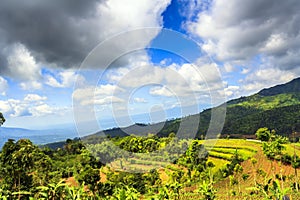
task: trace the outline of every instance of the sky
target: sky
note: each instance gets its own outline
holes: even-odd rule
[[[233,0],[229,1],[219,0],[66,0],[29,0],[25,1],[13,0],[0,0],[0,110],[6,118],[4,126],[37,129],[54,128],[76,124],[82,132],[91,132],[116,126],[124,126],[138,122],[152,123],[200,112],[206,108],[214,106],[231,99],[252,94],[264,88],[287,82],[300,75],[300,0]]]

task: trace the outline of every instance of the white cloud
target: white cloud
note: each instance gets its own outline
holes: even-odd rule
[[[247,93],[245,94],[250,94],[254,92],[256,92],[262,89],[263,88],[270,87],[279,84],[285,83],[293,79],[294,78],[296,78],[296,74],[292,72],[284,71],[279,69],[273,68],[266,68],[262,69],[259,69],[248,75],[245,79],[241,80],[240,81],[242,85],[241,90],[242,88],[241,92]]]
[[[225,88],[225,94],[228,98],[237,97],[239,96],[239,91],[240,87],[238,86],[229,86]]]
[[[81,102],[82,107],[83,106],[92,105],[107,105],[111,104],[120,103],[124,102],[124,100],[114,96],[108,96],[99,98],[91,99],[86,99]]]
[[[43,101],[47,100],[47,97],[45,96],[41,96],[37,94],[27,94],[24,99],[26,101],[32,102],[37,101]]]
[[[132,100],[136,103],[147,103],[146,99],[138,97],[137,97]]]
[[[9,55],[7,59],[8,65],[7,71],[8,75],[9,75],[17,79],[24,80],[36,80],[41,77],[40,71],[40,67],[37,63],[35,59],[31,54],[29,50],[22,44],[19,43],[12,46],[9,51],[10,51]]]
[[[215,105],[225,101],[224,87],[218,67],[216,64],[209,60],[201,58],[194,64],[187,63],[180,65],[175,63],[162,67],[154,64],[147,60],[141,60],[143,61],[135,60],[130,66],[111,70],[113,71],[107,77],[107,81],[112,84],[123,88],[123,96],[119,94],[115,95],[127,101],[130,101],[130,96],[135,90],[150,87],[149,94],[156,98],[162,98],[166,97],[170,98],[174,98],[180,101],[182,105],[195,105],[201,102],[202,103],[211,104],[212,100]],[[122,106],[126,108],[126,105]]]
[[[222,89],[223,85],[220,81],[221,76],[215,63],[207,63],[200,59],[196,64],[188,64],[188,63],[181,65],[173,64],[164,67],[156,66],[148,62],[139,63],[138,65],[134,63],[131,67],[117,69],[114,75],[110,76],[108,80],[112,82],[121,87],[132,88],[138,88],[149,85],[160,85],[155,87],[150,91],[152,95],[171,96],[189,96],[195,93],[206,93],[212,90]]]
[[[58,73],[57,78],[53,77],[54,76],[48,75],[46,77],[46,84],[52,87],[59,88],[65,88],[73,86],[75,82],[78,83],[84,84],[85,79],[84,78],[83,76],[78,74],[74,71],[66,70],[68,71],[63,71]]]
[[[166,96],[169,97],[176,96],[176,94],[175,94],[166,87],[162,87],[159,86],[151,88],[149,93],[152,95]]]
[[[9,105],[8,101],[6,101],[0,100],[0,109],[2,113],[6,113],[10,111],[11,109],[10,105]]]
[[[250,70],[249,68],[242,68],[241,74],[247,74],[251,71]]]
[[[37,117],[52,114],[59,114],[62,110],[66,111],[66,108],[60,107],[53,107],[49,105],[45,102],[47,99],[47,97],[38,95],[39,94],[28,94],[22,99],[15,99],[1,100],[0,103],[0,111],[5,115],[10,117],[31,116]]]
[[[275,53],[276,55],[276,52],[280,52],[287,51],[289,47],[289,43],[287,35],[283,33],[278,33],[280,34],[275,33],[270,36],[265,43],[261,48],[260,51],[265,52],[269,54]]]
[[[110,0],[105,3],[99,5],[98,11],[99,16],[98,21],[101,25],[101,29],[103,33],[108,35],[113,34],[119,33],[121,31],[128,30],[133,28],[144,27],[156,27],[162,25],[162,18],[161,14],[165,9],[170,2],[170,0],[147,0],[143,1],[129,0],[124,0],[121,2],[118,0]]]
[[[25,103],[19,100],[13,99],[9,99],[5,101],[0,101],[0,108],[3,113],[3,114],[7,114],[12,117],[20,116],[29,114],[27,112],[26,106],[27,107]]]
[[[214,55],[218,60],[230,62],[242,65],[247,65],[256,55],[261,55],[272,58],[272,66],[285,70],[300,67],[300,62],[298,58],[300,55],[299,47],[300,49],[300,13],[299,15],[300,2],[297,0],[275,2],[272,0],[244,0],[242,4],[239,0],[224,1],[222,0],[214,0],[209,10],[199,13],[196,21],[190,21],[186,24],[186,28],[192,33],[202,38],[204,42],[202,48],[207,51],[210,55]]]
[[[7,80],[0,76],[0,94],[4,96],[6,95],[6,91],[8,87],[8,85]]]
[[[225,71],[228,73],[232,72],[236,69],[235,68],[232,64],[226,63],[225,62],[224,67]]]
[[[24,90],[38,90],[42,89],[42,83],[41,83],[37,81],[29,81],[25,82],[21,82],[20,85],[21,89]]]
[[[28,109],[29,111],[32,115],[33,116],[41,116],[49,114],[53,114],[53,110],[54,110],[53,108],[46,104],[42,104],[40,105],[36,105],[38,106],[31,107]]]
[[[73,93],[73,99],[81,105],[83,106],[90,105],[100,105],[123,102],[123,100],[115,96],[118,94],[118,93],[124,91],[123,89],[115,85],[109,84],[105,85],[102,85],[95,87],[90,86],[76,89]]]

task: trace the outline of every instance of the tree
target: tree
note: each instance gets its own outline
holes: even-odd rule
[[[204,197],[204,199],[208,200],[212,200],[215,199],[217,190],[213,187],[213,183],[207,181],[203,181],[203,182],[199,187],[197,191]]]
[[[2,113],[0,111],[0,126],[4,124],[3,123],[5,122],[5,119]]]
[[[208,163],[207,161],[207,168],[204,173],[205,173],[204,179],[201,185],[199,185],[197,192],[198,192],[207,200],[211,200],[215,199],[217,191],[214,187],[213,183],[214,184],[215,183],[214,178],[214,176],[212,172],[212,168],[215,166],[210,160]]]
[[[240,186],[241,184],[240,180],[239,175],[240,174],[243,172],[243,168],[240,164],[236,164],[235,168],[234,166],[234,171],[237,175],[238,179],[237,182],[238,186],[239,196],[241,194],[241,190]]]
[[[118,200],[138,200],[140,195],[140,194],[136,189],[131,187],[126,186],[121,188],[116,188],[115,193],[114,191],[113,198],[111,199]]]
[[[3,147],[2,151],[0,155],[0,170],[1,188],[14,192],[18,192],[19,196],[18,199],[21,199],[21,191],[30,191],[33,187],[35,178],[33,176],[41,176],[41,174],[47,174],[48,164],[49,166],[48,156],[42,153],[38,147],[32,144],[30,140],[22,139],[14,143],[14,140],[8,140]],[[39,182],[42,182],[41,178],[39,178]],[[45,175],[45,179],[49,178]]]
[[[86,183],[89,187],[90,190],[94,193],[96,192],[97,186],[98,181],[100,181],[100,173],[98,169],[94,169],[90,166],[88,165],[81,169],[81,173],[79,174],[78,181],[83,184],[84,183]]]
[[[62,195],[65,191],[64,191],[66,186],[67,186],[63,179],[57,183],[50,183],[46,186],[41,186],[37,187],[38,191],[37,195],[39,199],[46,199],[51,200],[60,199]]]
[[[274,133],[274,131],[270,131],[268,128],[264,127],[265,128],[260,128],[257,130],[255,136],[256,134],[257,139],[261,140],[262,141],[269,141],[271,137],[272,133]]]

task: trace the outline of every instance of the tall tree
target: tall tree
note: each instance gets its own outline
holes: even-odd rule
[[[4,124],[3,123],[5,122],[5,119],[2,113],[0,111],[0,126]]]

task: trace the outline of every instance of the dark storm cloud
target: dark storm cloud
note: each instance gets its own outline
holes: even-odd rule
[[[0,44],[2,49],[0,53],[1,71],[5,71],[7,64],[6,58],[9,53],[5,48],[16,43],[21,43],[31,52],[38,61],[53,63],[62,67],[69,67],[78,64],[85,57],[87,53],[93,46],[97,44],[99,37],[94,33],[92,33],[93,27],[93,23],[86,23],[84,20],[94,17],[99,2],[104,0],[28,0],[24,1],[20,0],[0,0]]]
[[[29,0],[22,1],[12,0],[0,0],[0,75],[6,75],[15,78],[27,80],[36,80],[41,74],[41,66],[46,67],[77,68],[90,52],[100,43],[110,38],[111,42],[106,46],[107,48],[98,54],[97,64],[92,67],[103,68],[107,66],[102,61],[114,54],[128,49],[131,43],[139,43],[142,48],[146,47],[152,39],[159,33],[152,30],[152,34],[130,34],[121,41],[113,42],[112,36],[134,29],[146,27],[161,27],[162,23],[162,18],[161,14],[169,4],[171,0],[145,0],[141,1],[129,0]],[[128,64],[129,60],[128,59],[119,59],[113,63],[119,67]],[[22,77],[25,68],[26,77]],[[32,70],[27,72],[28,67]]]

